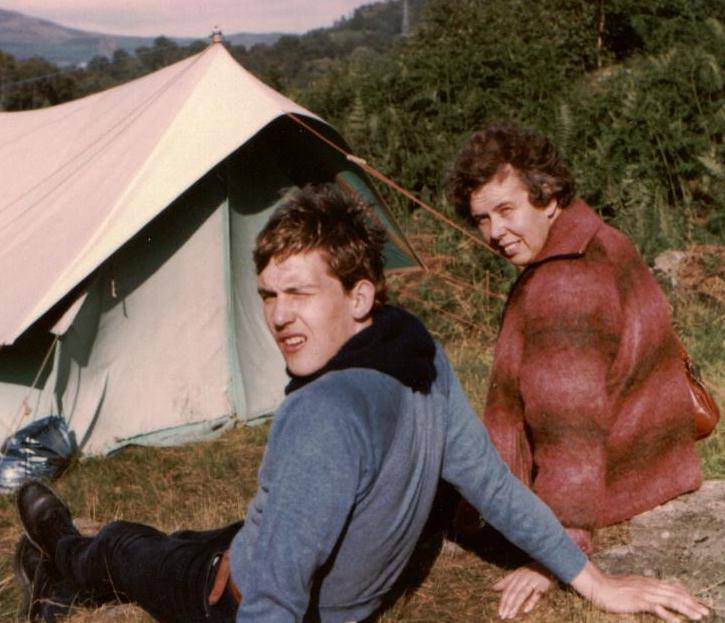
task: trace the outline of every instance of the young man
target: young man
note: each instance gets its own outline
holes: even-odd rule
[[[72,526],[67,508],[46,488],[33,482],[18,493],[19,513],[31,542],[50,557],[46,561],[28,540],[19,549],[20,574],[30,578],[37,572],[50,588],[37,596],[95,602],[116,597],[137,602],[160,621],[232,621],[235,617],[232,585],[242,594],[235,621],[302,621],[307,612],[325,623],[359,622],[375,612],[408,561],[428,516],[441,477],[455,486],[493,526],[574,588],[606,609],[619,612],[647,610],[673,620],[666,607],[698,621],[708,611],[682,589],[648,578],[612,578],[598,571],[566,534],[549,509],[508,471],[468,403],[446,357],[417,319],[401,309],[386,306],[382,256],[383,236],[349,199],[329,188],[307,188],[290,195],[259,236],[254,256],[266,322],[284,357],[291,378],[286,399],[276,415],[259,475],[259,489],[248,510],[245,524],[207,533],[177,533],[168,537],[149,527],[119,522],[110,523],[96,538],[81,537]],[[536,603],[511,584],[504,586],[499,614],[506,619]],[[231,582],[224,592],[224,562],[217,570],[214,559],[230,544]]]

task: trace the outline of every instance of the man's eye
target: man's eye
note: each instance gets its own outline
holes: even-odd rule
[[[294,291],[286,292],[284,295],[287,300],[294,301],[304,299],[310,296],[311,292],[303,291],[296,290]]]

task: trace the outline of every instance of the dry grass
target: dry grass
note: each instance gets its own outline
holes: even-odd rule
[[[56,488],[68,502],[76,516],[101,523],[120,518],[153,524],[169,531],[184,527],[204,529],[221,525],[241,516],[256,487],[256,471],[261,458],[268,429],[264,427],[234,429],[215,441],[163,449],[129,448],[109,458],[82,461],[56,483]],[[380,623],[409,623],[496,620],[497,594],[489,588],[506,570],[470,552],[446,546],[437,557],[429,573],[420,586],[398,599],[379,619]],[[12,581],[12,552],[20,533],[10,495],[0,499],[0,622],[19,621],[17,610],[18,597]],[[555,589],[535,611],[519,620],[547,623],[574,621],[601,623],[609,621],[648,621],[650,617],[619,618],[599,613],[570,591]],[[148,623],[153,620],[133,605],[89,610],[79,609],[68,619],[69,623],[109,622],[128,623]],[[602,531],[599,536],[601,545],[619,542],[627,535],[621,528]]]
[[[256,490],[256,473],[263,453],[268,426],[235,429],[214,441],[173,448],[128,448],[112,457],[79,461],[54,486],[68,503],[75,515],[91,522],[103,523],[120,518],[155,525],[168,532],[182,528],[206,529],[219,526],[243,516],[247,505]],[[12,579],[12,555],[21,531],[15,516],[11,495],[0,497],[0,621],[16,621],[18,597]],[[89,614],[85,612],[69,619],[74,622],[103,620],[126,621],[151,621],[135,607]]]

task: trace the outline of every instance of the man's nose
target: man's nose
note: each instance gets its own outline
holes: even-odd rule
[[[294,316],[293,307],[285,297],[277,297],[274,303],[271,318],[273,324],[276,329],[281,329],[291,322]]]

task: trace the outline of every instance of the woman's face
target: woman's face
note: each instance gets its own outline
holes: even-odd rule
[[[470,204],[471,215],[486,242],[490,244],[511,263],[517,266],[526,266],[534,261],[543,248],[552,225],[561,211],[555,199],[541,209],[531,204],[526,187],[513,167],[507,165],[500,169],[492,179],[471,193]]]

